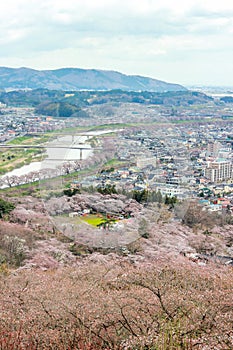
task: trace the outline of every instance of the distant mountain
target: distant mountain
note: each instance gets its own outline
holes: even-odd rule
[[[173,84],[151,78],[135,75],[126,75],[115,71],[111,71],[91,69],[67,68],[52,70],[37,70],[26,68],[14,68],[0,67],[0,89],[14,90],[19,89],[35,89],[42,88],[54,90],[106,90],[119,89],[127,91],[151,91],[155,92],[178,91],[186,91],[186,88],[178,84]]]

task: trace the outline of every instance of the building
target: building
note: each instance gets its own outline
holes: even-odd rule
[[[142,158],[137,158],[137,167],[141,168],[148,167],[146,166],[151,165],[155,167],[157,166],[157,158],[155,157],[140,157]]]
[[[231,162],[224,159],[217,159],[217,160],[210,162],[209,161],[206,169],[204,169],[204,173],[205,177],[209,179],[212,183],[221,182],[227,180],[232,179],[232,164]]]
[[[189,198],[190,197],[190,193],[186,188],[169,184],[163,185],[162,186],[161,184],[156,186],[156,190],[161,192],[162,196],[163,196],[176,197],[179,199]]]
[[[217,157],[219,151],[222,147],[221,143],[217,141],[213,142],[208,143],[207,148],[207,154],[208,156],[212,156]]]

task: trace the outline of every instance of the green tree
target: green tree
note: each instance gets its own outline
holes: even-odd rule
[[[140,203],[145,202],[148,200],[148,190],[145,190],[145,189],[141,191],[134,190],[136,191],[133,191],[133,195],[132,198],[136,200],[136,201]]]
[[[11,203],[1,198],[0,199],[0,218],[3,218],[4,215],[9,213],[15,208],[14,204]]]
[[[104,185],[106,186],[100,187],[96,190],[100,193],[105,195],[106,194],[117,194],[117,189],[116,191],[115,185],[108,184]]]
[[[160,191],[160,189],[157,193],[157,201],[158,203],[162,203],[163,199],[162,195]]]
[[[174,206],[177,202],[177,198],[178,197],[174,196],[171,197],[167,195],[166,194],[165,199],[164,201],[165,205],[169,205],[170,207],[174,208]]]
[[[80,189],[78,188],[67,188],[69,189],[64,189],[63,192],[66,196],[71,197],[76,194],[79,193],[80,193]]]
[[[116,222],[116,220],[112,218],[106,218],[108,217],[104,218],[103,217],[102,221],[96,226],[100,228],[103,227],[103,229],[107,230],[108,229],[109,231],[109,227],[110,228],[112,224]]]

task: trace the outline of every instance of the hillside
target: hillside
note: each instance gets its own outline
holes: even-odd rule
[[[80,117],[84,118],[89,117],[87,113],[76,106],[68,103],[62,102],[50,102],[52,103],[48,103],[40,104],[36,109],[36,113],[38,113],[44,115],[48,115],[56,117],[66,117],[64,118],[71,117]]]
[[[145,206],[121,195],[105,195],[82,193],[70,197],[48,198],[47,207],[53,219],[49,218],[43,203],[39,198],[25,195],[18,189],[17,196],[11,197],[12,207],[6,207],[6,202],[2,201],[2,208],[6,209],[0,222],[0,286],[1,290],[0,305],[2,311],[0,322],[0,349],[43,349],[117,350],[146,349],[150,350],[233,349],[232,324],[233,311],[232,304],[232,257],[232,226],[228,225],[220,227],[211,224],[211,228],[207,233],[202,226],[190,227],[181,222],[172,220],[172,213],[166,205],[154,203],[150,206]],[[124,220],[124,228],[113,230],[107,227],[101,229],[81,221],[80,217],[72,218],[64,214],[77,209],[86,208],[90,207],[104,211],[115,208],[132,214],[131,218]],[[58,225],[54,226],[54,220],[60,218],[64,229],[65,220],[75,219],[79,229],[74,231],[67,229],[65,233],[60,231]],[[72,221],[70,226],[65,226],[71,228],[76,224]]]
[[[156,92],[177,91],[183,91],[188,90],[182,86],[177,84],[173,84],[151,78],[135,75],[126,75],[115,71],[111,71],[92,69],[66,68],[51,70],[37,70],[26,68],[14,68],[0,67],[0,89],[33,89],[44,88],[56,90],[106,90],[117,89],[137,91],[152,91]]]
[[[35,89],[37,90],[23,91],[25,90],[6,92],[0,92],[0,102],[1,102],[9,106],[23,106],[38,107],[36,106],[56,102],[60,102],[73,105],[79,108],[95,105],[103,105],[107,103],[134,103],[147,105],[151,104],[169,106],[185,106],[205,104],[212,102],[214,102],[212,98],[202,93],[189,91],[170,91],[165,93],[142,91],[144,92],[138,92],[118,90],[102,91],[74,91],[72,92],[68,91],[41,89]]]

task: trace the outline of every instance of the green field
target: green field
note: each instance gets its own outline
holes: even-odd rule
[[[44,134],[44,135],[37,136],[39,135],[33,136],[21,136],[17,137],[12,140],[8,142],[8,144],[13,145],[24,145],[22,144],[31,145],[35,145],[42,144],[50,140],[51,139],[51,135],[49,134]]]
[[[71,223],[76,226],[80,225],[83,223],[85,223],[92,226],[97,228],[100,224],[105,223],[105,221],[108,221],[104,215],[98,214],[88,214],[83,216],[79,216],[69,217],[68,214],[63,214],[55,217],[58,223]],[[110,219],[109,225],[113,223],[113,222],[117,222],[119,220],[112,220]]]
[[[29,164],[34,161],[40,161],[43,153],[43,150],[33,149],[26,149],[28,150],[20,149],[4,149],[2,148],[0,152],[0,174],[2,175],[16,168],[19,168],[26,164]]]
[[[90,214],[91,215],[82,216],[81,219],[83,221],[95,227],[96,227],[102,222],[104,218],[103,216]]]
[[[7,149],[1,148],[0,153],[0,174],[2,175],[14,169],[19,168],[25,165],[35,161],[39,161],[42,159],[44,151],[43,149],[33,148],[34,145],[42,144],[48,141],[52,137],[46,134],[39,136],[23,136],[17,137],[7,143],[10,145],[31,145],[32,147],[28,149],[18,148]]]

